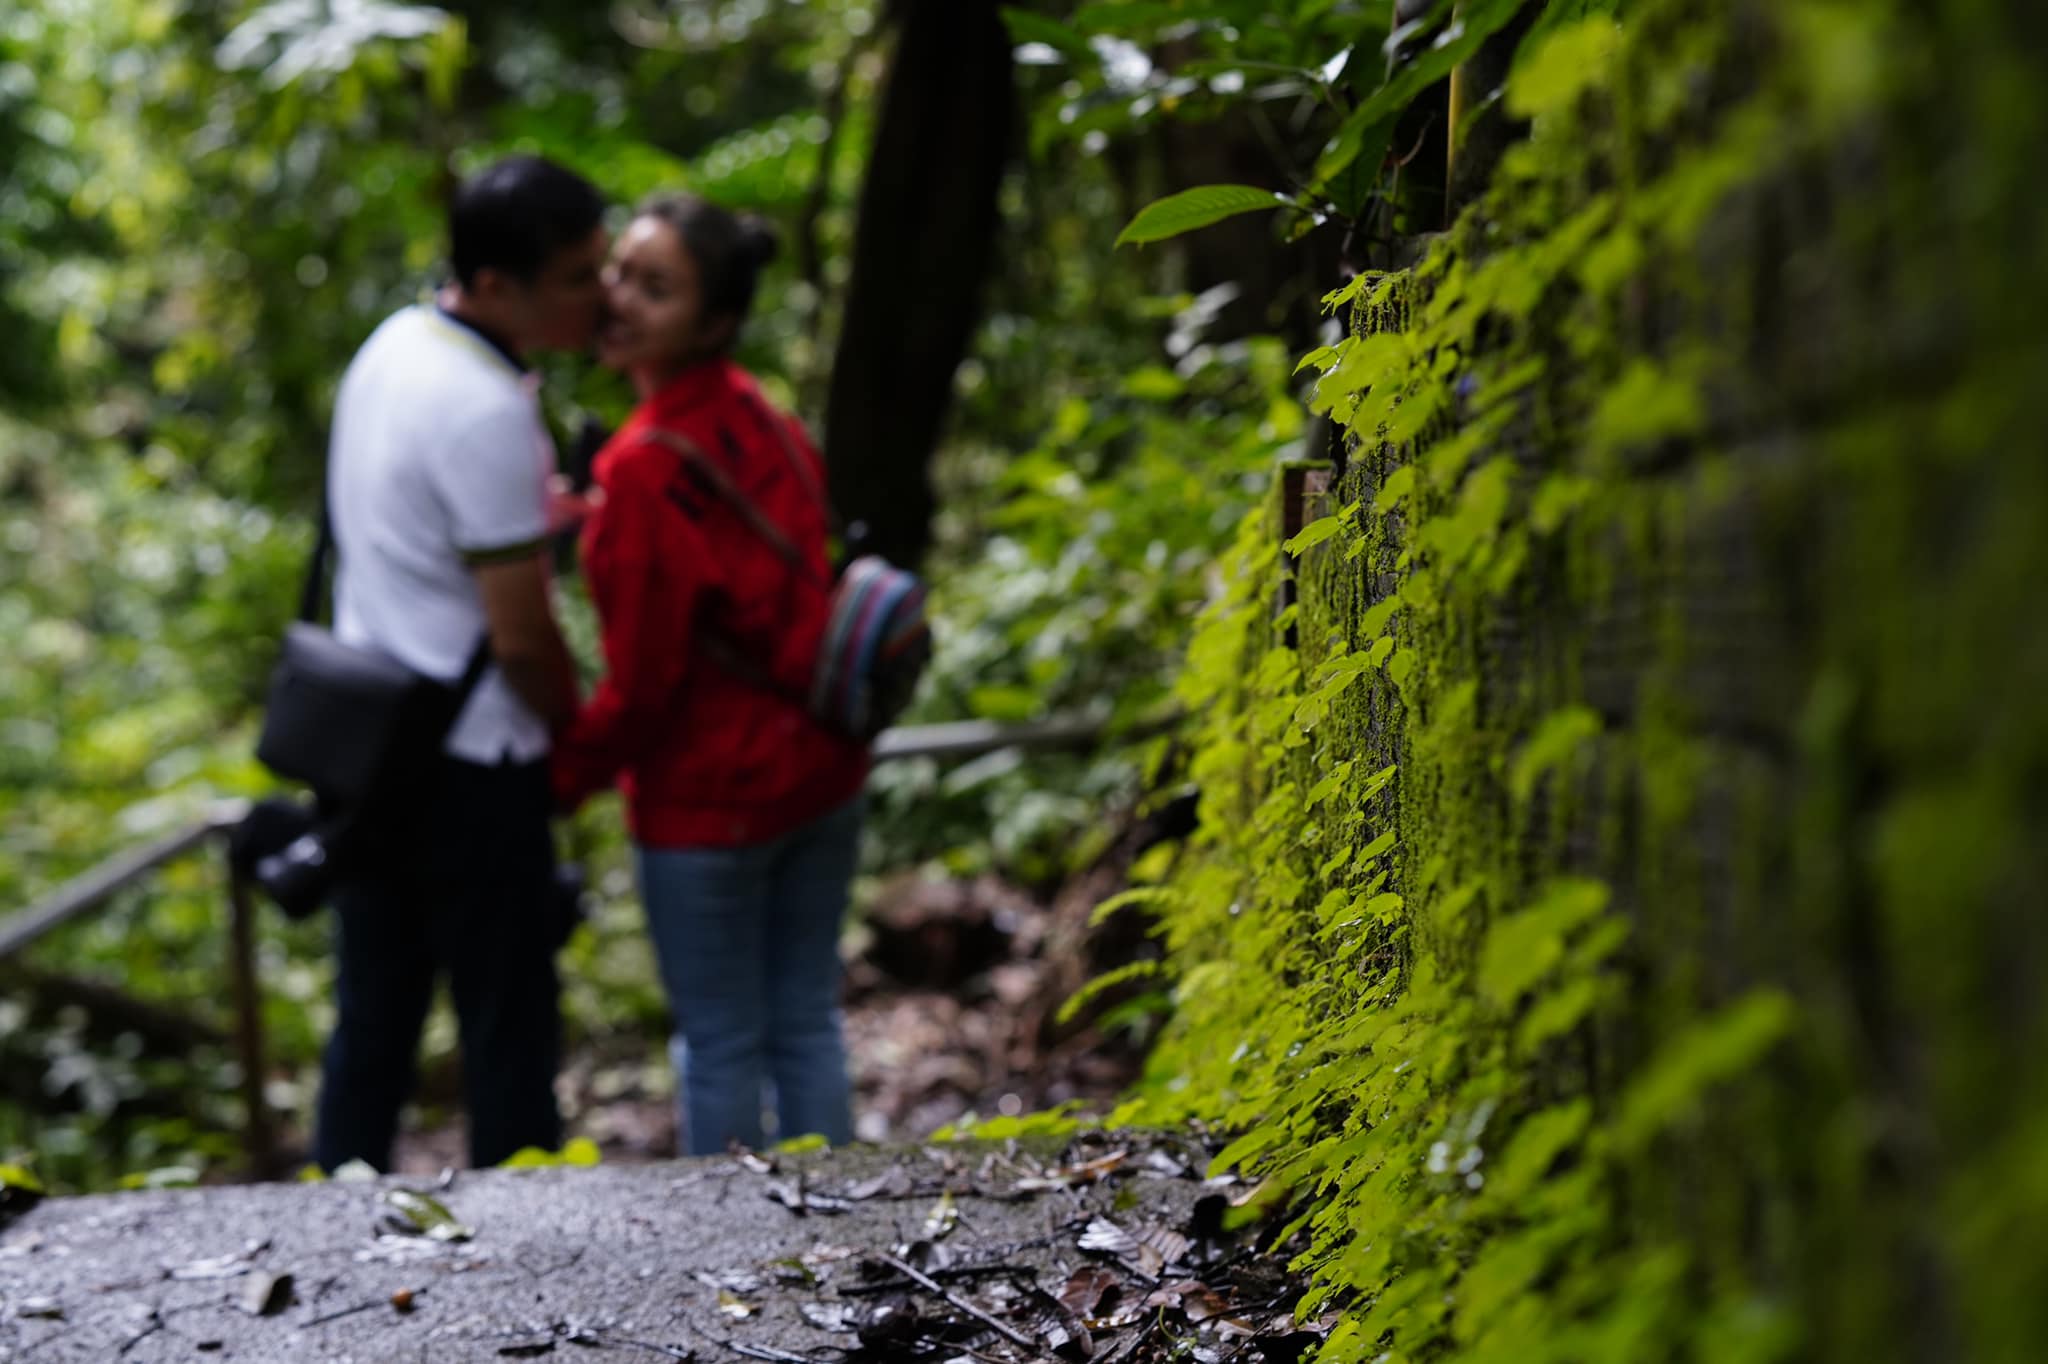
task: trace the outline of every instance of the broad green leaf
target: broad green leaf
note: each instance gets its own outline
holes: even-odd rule
[[[1158,200],[1140,211],[1117,237],[1115,245],[1149,243],[1169,239],[1241,214],[1280,207],[1289,202],[1278,194],[1249,186],[1225,184],[1196,187]]]
[[[1186,383],[1171,370],[1158,365],[1140,366],[1126,375],[1120,388],[1125,396],[1152,401],[1169,401],[1182,395],[1186,389]]]
[[[1593,18],[1555,29],[1524,50],[1511,73],[1507,90],[1507,108],[1517,118],[1534,118],[1568,108],[1586,88],[1603,80],[1620,43],[1620,27],[1610,18]]]
[[[1762,988],[1709,1018],[1695,1023],[1665,1045],[1642,1070],[1623,1096],[1616,1124],[1617,1135],[1625,1146],[1637,1146],[1694,1106],[1710,1087],[1736,1077],[1751,1067],[1791,1028],[1796,1012],[1791,998],[1778,990]]]
[[[1389,79],[1355,110],[1317,164],[1317,179],[1327,179],[1349,164],[1368,143],[1368,132],[1384,120],[1389,126],[1419,94],[1443,79],[1478,50],[1491,35],[1509,23],[1522,7],[1522,0],[1483,0],[1465,7],[1440,40],[1398,66]]]
[[[1704,406],[1696,383],[1647,359],[1636,359],[1602,398],[1590,420],[1590,444],[1605,450],[1618,450],[1691,434],[1704,422]]]
[[[1044,15],[1014,6],[1003,6],[1001,16],[1014,42],[1020,45],[1033,42],[1043,43],[1070,55],[1086,55],[1089,51],[1086,37],[1074,28]]]
[[[975,716],[999,721],[1014,722],[1031,719],[1038,713],[1041,703],[1041,694],[1033,688],[1008,685],[989,685],[973,688],[968,694],[968,707]]]
[[[1532,1051],[1550,1039],[1577,1026],[1600,1000],[1601,982],[1593,976],[1570,980],[1536,999],[1516,1032],[1517,1046],[1525,1052]]]
[[[1590,1127],[1592,1117],[1592,1104],[1582,1098],[1528,1116],[1514,1131],[1504,1155],[1488,1174],[1487,1189],[1489,1196],[1513,1204],[1529,1193],[1551,1168],[1559,1156],[1578,1144]]]
[[[1508,1009],[1540,981],[1563,959],[1570,936],[1583,924],[1600,914],[1609,900],[1609,891],[1603,883],[1585,878],[1567,877],[1553,881],[1533,906],[1500,919],[1487,932],[1475,981],[1481,996],[1498,1008]]]

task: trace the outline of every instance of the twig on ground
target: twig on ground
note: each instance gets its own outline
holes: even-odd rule
[[[687,1314],[680,1318],[685,1325],[705,1339],[720,1347],[749,1358],[768,1361],[772,1364],[820,1364],[816,1358],[749,1344],[717,1336],[700,1326]]]
[[[152,1309],[148,1322],[139,1333],[129,1338],[117,1351],[117,1356],[124,1356],[143,1340],[166,1328],[166,1321],[160,1310]]]
[[[1010,1264],[953,1266],[933,1272],[932,1278],[945,1281],[1008,1276],[1014,1278],[1036,1280],[1037,1272],[1025,1266]],[[841,1297],[875,1296],[895,1292],[915,1284],[911,1281],[894,1278],[871,1283],[837,1285],[834,1291]]]
[[[697,1359],[695,1352],[684,1348],[631,1338],[606,1332],[595,1332],[593,1337],[601,1347],[619,1346],[644,1350],[675,1360],[688,1361]]]
[[[993,1329],[1005,1338],[1041,1358],[1047,1357],[1040,1342],[1024,1334],[951,1291],[935,1280],[894,1256],[883,1255],[880,1260],[942,1298],[957,1310],[964,1312]]]
[[[300,1324],[300,1329],[306,1329],[324,1324],[359,1313],[390,1302],[389,1294],[353,1304],[310,1319]]]

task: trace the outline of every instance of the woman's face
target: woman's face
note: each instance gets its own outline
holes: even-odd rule
[[[604,273],[606,316],[596,335],[599,362],[619,371],[671,371],[720,350],[730,329],[730,320],[705,318],[697,266],[675,228],[660,218],[645,216],[635,218],[618,240]]]

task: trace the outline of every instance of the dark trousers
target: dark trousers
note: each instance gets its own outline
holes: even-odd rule
[[[561,1123],[553,1089],[560,1053],[559,987],[554,962],[564,926],[556,898],[547,773],[544,763],[487,767],[447,758],[435,778],[435,789],[403,831],[383,833],[356,872],[336,890],[338,1020],[324,1055],[315,1144],[316,1161],[329,1172],[354,1158],[387,1170],[399,1113],[415,1082],[419,1038],[439,975],[447,973],[458,1021],[472,1166],[492,1166],[524,1146],[560,1147]]]

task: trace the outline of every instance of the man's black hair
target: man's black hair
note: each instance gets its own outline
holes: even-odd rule
[[[601,223],[606,205],[596,188],[576,173],[539,156],[515,156],[497,162],[463,182],[454,193],[449,212],[451,266],[463,288],[473,287],[481,269],[496,269],[526,283],[536,278],[556,252],[585,240]]]

